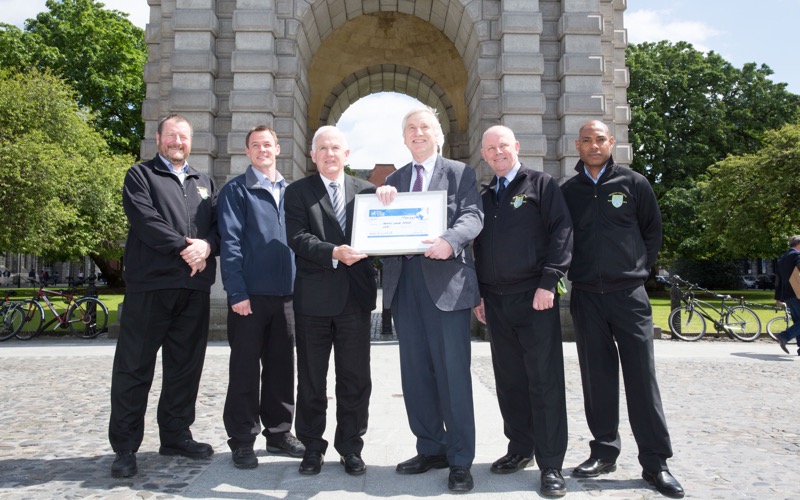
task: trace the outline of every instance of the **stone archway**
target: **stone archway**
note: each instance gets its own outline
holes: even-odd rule
[[[312,170],[308,158],[310,133],[354,102],[351,93],[397,90],[412,95],[423,90],[447,119],[449,157],[468,161],[485,181],[490,174],[480,159],[480,135],[488,126],[501,123],[512,128],[521,144],[520,161],[561,179],[571,176],[577,158],[574,143],[580,123],[598,118],[609,124],[616,139],[614,156],[618,163],[627,164],[632,160],[627,131],[630,115],[626,99],[628,73],[625,64],[626,33],[623,26],[624,0],[147,0],[151,10],[146,32],[149,58],[145,70],[147,92],[143,107],[145,134],[140,153],[145,159],[154,156],[157,120],[169,113],[183,113],[195,126],[191,165],[214,176],[220,185],[245,170],[249,162],[244,154],[244,137],[251,126],[263,123],[276,129],[281,146],[278,168],[287,179],[298,179]],[[212,327],[224,329],[225,303],[221,287],[215,287]]]
[[[407,95],[438,111],[445,138],[450,136],[450,131],[458,129],[455,109],[446,92],[428,76],[414,69],[401,65],[385,64],[365,68],[345,77],[339,84],[335,86],[322,106],[317,127],[324,125],[335,125],[348,107],[359,99],[380,92],[394,92]],[[443,155],[450,157],[449,140],[446,140]]]
[[[491,124],[502,123],[514,129],[522,145],[521,158],[528,165],[561,178],[569,176],[576,159],[573,143],[580,122],[599,117],[611,125],[617,140],[614,158],[625,165],[632,155],[627,140],[628,107],[626,103],[627,71],[623,63],[626,41],[623,18],[626,3],[621,0],[415,0],[148,0],[152,15],[146,31],[149,59],[145,72],[147,97],[142,108],[147,130],[141,153],[146,158],[155,152],[154,136],[157,119],[170,112],[185,113],[195,126],[193,165],[214,175],[221,183],[244,170],[248,162],[243,153],[245,132],[257,122],[275,127],[283,148],[278,168],[290,179],[305,175],[310,168],[307,160],[309,133],[351,101],[347,96],[369,81],[371,91],[393,90],[405,76],[419,71],[421,82],[440,98],[448,119],[450,156],[469,161],[485,177],[479,154],[481,132]],[[461,68],[458,78],[440,68],[450,65]],[[408,51],[414,43],[421,51]]]

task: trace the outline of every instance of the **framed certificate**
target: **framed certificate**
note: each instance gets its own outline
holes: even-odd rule
[[[395,199],[390,205],[384,206],[375,194],[356,195],[354,207],[351,247],[369,255],[399,255],[424,253],[430,245],[421,243],[425,240],[431,240],[443,234],[447,227],[446,222],[446,191],[430,191],[428,192],[408,192],[398,193]]]

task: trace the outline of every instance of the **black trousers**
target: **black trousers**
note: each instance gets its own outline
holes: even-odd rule
[[[137,451],[143,439],[145,416],[148,396],[152,383],[158,351],[162,350],[163,379],[157,414],[161,444],[168,446],[192,437],[190,427],[195,419],[195,407],[207,344],[209,324],[209,292],[184,289],[170,289],[145,292],[126,293],[113,366],[111,389],[111,412],[109,426],[109,440],[115,452],[127,450]]]
[[[594,439],[590,443],[591,457],[614,461],[620,454],[621,443],[619,433],[619,369],[621,364],[626,393],[629,420],[638,448],[638,459],[644,470],[654,473],[667,469],[666,460],[673,455],[656,376],[653,346],[652,309],[645,290],[643,286],[617,292],[600,294],[573,289],[570,306],[575,328],[587,422]]]
[[[229,309],[227,318],[228,340],[231,349],[229,363],[229,380],[223,415],[224,426],[229,437],[228,444],[232,450],[245,446],[253,446],[263,424],[264,437],[283,434],[291,430],[295,405],[294,340],[295,326],[292,296],[249,296],[252,314],[243,316]]]
[[[367,432],[369,399],[371,394],[370,355],[370,335],[371,313],[359,311],[332,317],[319,317],[296,314],[297,357],[298,381],[297,410],[295,426],[298,438],[302,441],[308,451],[326,452],[328,443],[323,437],[326,426],[327,398],[327,377],[330,355],[333,349],[335,366],[336,428],[334,438],[334,447],[340,455],[362,452],[363,446],[363,435]]]
[[[475,455],[475,425],[470,366],[471,352],[470,309],[443,311],[438,309],[428,293],[421,267],[422,256],[403,261],[403,268],[392,305],[392,313],[398,337],[403,395],[410,427],[417,440],[416,453],[430,455],[447,455],[450,466],[471,466]]]
[[[536,311],[532,306],[535,290],[510,295],[484,294],[486,318],[491,336],[491,349],[498,401],[504,423],[504,432],[509,441],[508,453],[530,457],[535,456],[539,468],[562,468],[568,440],[568,431],[564,373],[564,365],[558,295],[551,309]]]

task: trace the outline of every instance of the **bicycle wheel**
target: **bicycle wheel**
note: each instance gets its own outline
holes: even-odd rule
[[[670,330],[673,336],[685,341],[696,341],[703,337],[706,332],[706,323],[705,318],[689,306],[680,306],[671,312],[668,319]]]
[[[13,337],[19,330],[22,326],[24,318],[24,314],[20,308],[20,307],[15,304],[4,308],[2,316],[2,323],[0,326],[0,341],[4,341]]]
[[[40,332],[44,320],[44,310],[40,303],[32,299],[28,299],[18,304],[23,313],[23,324],[15,336],[21,340],[28,340]]]
[[[781,317],[776,317],[768,321],[766,328],[767,332],[772,339],[777,341],[777,334],[784,332],[789,326],[787,322],[786,316],[779,316]]]
[[[725,329],[740,340],[748,342],[756,340],[759,336],[761,332],[761,325],[760,320],[754,311],[744,306],[736,306],[729,309],[725,321]]]
[[[78,337],[88,339],[94,338],[104,331],[106,327],[108,319],[108,312],[106,307],[99,299],[92,297],[83,297],[75,302],[69,309],[67,316],[68,323],[72,334]]]

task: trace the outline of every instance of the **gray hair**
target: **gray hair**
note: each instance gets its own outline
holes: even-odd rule
[[[404,116],[402,122],[402,130],[405,131],[408,119],[412,116],[417,114],[424,113],[431,115],[433,123],[434,133],[436,137],[438,146],[439,146],[440,150],[444,143],[444,136],[442,128],[438,118],[438,114],[436,110],[429,106],[422,107],[413,109]]]
[[[796,247],[796,246],[800,245],[800,235],[794,235],[796,236],[792,236],[789,240],[789,247],[792,248]]]
[[[312,139],[311,150],[316,152],[316,146],[317,138],[322,134],[330,132],[334,132],[340,137],[342,141],[342,145],[347,149],[349,148],[346,137],[343,132],[336,127],[331,125],[326,125],[317,129]]]

